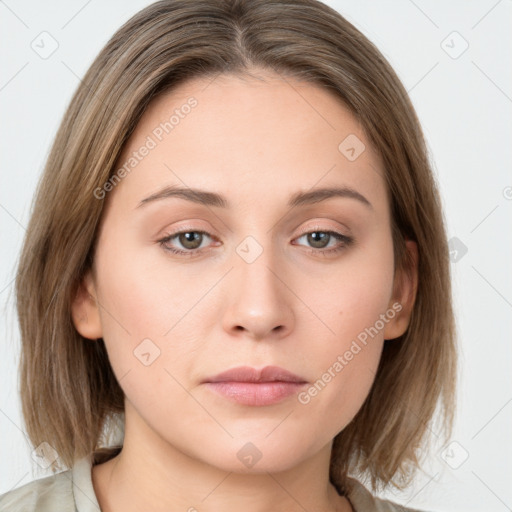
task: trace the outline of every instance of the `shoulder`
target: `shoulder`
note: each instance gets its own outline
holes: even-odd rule
[[[74,512],[75,508],[72,487],[72,471],[68,470],[56,474],[33,481],[0,495],[0,512],[47,512],[58,510],[62,512]]]
[[[394,502],[374,496],[361,482],[353,478],[348,478],[348,490],[347,497],[351,503],[354,510],[354,512],[432,512],[430,511],[421,511],[417,509],[409,508]]]

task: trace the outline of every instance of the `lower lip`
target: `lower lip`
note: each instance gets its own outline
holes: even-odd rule
[[[277,382],[252,383],[250,382],[211,382],[205,383],[209,388],[222,395],[238,403],[246,405],[257,406],[269,405],[277,403],[290,396],[298,392],[307,383],[300,383],[275,381]]]

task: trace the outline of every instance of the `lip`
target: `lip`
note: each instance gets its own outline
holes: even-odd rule
[[[248,366],[244,366],[231,369],[204,380],[203,383],[210,389],[230,400],[240,404],[254,406],[261,406],[275,404],[296,393],[308,383],[305,379],[282,368],[274,366],[268,366],[259,370]]]
[[[280,367],[276,366],[267,366],[261,369],[258,369],[247,366],[240,366],[228,370],[217,375],[204,380],[203,383],[234,382],[257,383],[281,382],[296,383],[306,383],[307,380]]]

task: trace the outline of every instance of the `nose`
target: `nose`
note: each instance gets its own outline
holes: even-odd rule
[[[259,340],[273,338],[277,339],[284,337],[290,333],[293,328],[294,316],[291,302],[294,296],[286,283],[287,279],[282,268],[273,256],[271,250],[266,248],[255,261],[249,262],[234,254],[235,267],[230,274],[229,283],[226,290],[226,306],[223,317],[223,329],[233,336],[244,336]]]

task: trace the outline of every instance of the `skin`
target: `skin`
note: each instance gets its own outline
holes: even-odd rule
[[[187,82],[151,103],[124,149],[119,166],[141,146],[154,129],[193,95],[199,103],[107,196],[94,263],[72,305],[73,320],[78,331],[88,340],[104,339],[113,370],[125,394],[125,441],[120,455],[92,469],[93,483],[102,511],[170,510],[227,511],[351,511],[350,503],[329,482],[329,461],[333,438],[353,419],[370,391],[384,343],[405,333],[416,293],[416,268],[409,274],[395,272],[389,208],[382,164],[355,118],[338,99],[319,87],[258,69],[258,78],[227,75]],[[313,383],[351,346],[352,341],[398,301],[403,309],[307,404],[300,403],[295,394],[274,405],[252,407],[231,402],[208,389],[201,380],[236,366],[281,366]],[[173,183],[223,194],[232,206],[228,209],[196,204],[180,198],[161,199],[137,208],[141,200]],[[329,186],[349,186],[369,200],[371,207],[348,196],[292,208],[286,205],[290,194]],[[199,255],[192,258],[168,253],[158,241],[181,228],[185,231],[205,231]],[[355,134],[366,148],[355,161],[349,161],[337,147],[350,134]],[[160,355],[147,367],[134,354],[135,348],[147,337],[160,349]],[[237,253],[236,248],[250,234],[263,252],[250,264]],[[325,249],[306,233],[333,231],[355,238],[348,246],[331,237]],[[249,442],[257,447],[262,458],[250,468],[241,463],[236,453]],[[176,236],[167,246],[190,251],[194,244]],[[408,242],[408,249],[417,261],[416,244]],[[322,257],[321,251],[338,247],[342,250]]]

